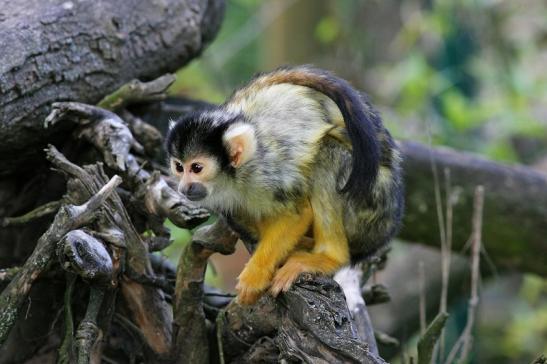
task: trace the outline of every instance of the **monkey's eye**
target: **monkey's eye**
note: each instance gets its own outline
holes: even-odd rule
[[[184,172],[184,168],[182,164],[180,162],[176,161],[174,162],[175,164],[175,169],[178,173],[182,173]]]
[[[191,168],[191,170],[192,172],[197,174],[201,172],[204,166],[199,163],[192,163]]]

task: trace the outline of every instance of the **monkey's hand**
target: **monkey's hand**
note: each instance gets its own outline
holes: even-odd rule
[[[266,269],[256,266],[251,260],[246,266],[238,278],[239,281],[236,287],[238,294],[237,299],[238,303],[245,305],[253,304],[259,299],[270,284],[273,274]]]

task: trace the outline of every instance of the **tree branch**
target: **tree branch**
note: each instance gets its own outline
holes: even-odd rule
[[[80,206],[74,205],[65,205],[58,211],[53,222],[50,227],[40,238],[37,243],[36,247],[21,269],[12,280],[8,286],[4,289],[0,295],[0,345],[4,342],[18,315],[18,309],[26,298],[34,282],[47,267],[53,257],[55,246],[58,241],[69,231],[77,228],[91,221],[95,216],[95,212],[114,191],[116,186],[121,183],[121,177],[115,176],[92,196],[87,202]]]
[[[200,54],[219,29],[224,11],[224,0],[195,1],[185,0],[167,0],[159,2],[126,1],[114,3],[108,0],[97,0],[92,3],[82,2],[67,2],[63,0],[31,0],[23,5],[11,1],[2,5],[2,16],[10,21],[0,21],[0,48],[11,50],[2,54],[0,72],[0,134],[2,141],[0,147],[0,174],[17,173],[25,162],[31,161],[35,162],[43,157],[37,151],[47,143],[60,142],[69,135],[70,125],[44,130],[40,122],[49,111],[49,106],[56,101],[73,100],[94,104],[107,94],[134,79],[150,80],[168,72],[173,72],[196,56]]]
[[[120,109],[132,103],[160,101],[166,98],[166,90],[176,79],[174,75],[170,74],[166,74],[150,82],[142,82],[135,79],[125,84],[112,93],[104,97],[97,105],[98,107],[109,110],[113,110]]]
[[[177,268],[177,276],[175,292],[174,315],[174,355],[177,363],[209,363],[210,348],[208,341],[208,335],[203,305],[203,282],[208,259],[213,253],[230,254],[234,252],[237,237],[226,224],[223,219],[219,219],[212,225],[203,227],[196,231],[191,242],[184,249]]]

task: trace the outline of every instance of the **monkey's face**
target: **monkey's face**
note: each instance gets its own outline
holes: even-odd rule
[[[208,110],[190,115],[180,120],[169,130],[166,140],[166,148],[170,156],[170,167],[173,174],[179,181],[179,191],[184,194],[192,201],[199,201],[201,205],[213,209],[219,206],[219,202],[223,199],[218,197],[219,193],[226,192],[230,184],[237,179],[234,171],[249,161],[255,153],[257,144],[253,126],[240,120],[239,116],[228,113],[223,110]]]
[[[199,201],[204,199],[211,193],[213,183],[219,172],[220,168],[219,163],[213,158],[206,156],[197,156],[197,157],[182,161],[176,158],[172,157],[170,163],[171,170],[173,174],[178,180],[178,191],[186,195],[189,200],[194,201]]]

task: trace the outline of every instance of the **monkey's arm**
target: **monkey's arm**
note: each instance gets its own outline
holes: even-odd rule
[[[238,294],[238,301],[243,304],[253,304],[269,286],[274,272],[278,266],[289,254],[293,250],[310,226],[312,219],[312,211],[309,202],[306,201],[303,205],[299,206],[298,213],[290,213],[276,217],[275,219],[263,220],[258,227],[260,238],[258,245],[255,251],[239,277],[239,281],[236,287]]]

